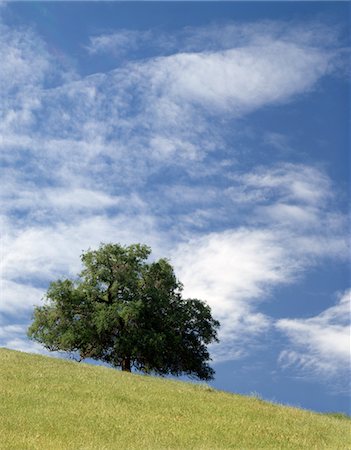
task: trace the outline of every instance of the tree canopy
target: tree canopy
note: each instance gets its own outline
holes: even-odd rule
[[[166,258],[150,263],[146,262],[152,250],[145,245],[137,244],[126,246],[118,244],[102,244],[98,250],[89,250],[82,254],[83,269],[76,280],[65,279],[52,282],[47,290],[44,305],[35,308],[32,323],[28,330],[28,336],[41,343],[51,351],[75,352],[81,359],[90,358],[106,362],[125,371],[131,371],[132,367],[147,373],[180,375],[185,374],[195,378],[208,380],[213,378],[214,370],[209,366],[210,356],[206,346],[212,342],[218,342],[217,331],[220,323],[212,318],[210,307],[200,299],[182,299],[182,285],[176,278],[173,268]]]

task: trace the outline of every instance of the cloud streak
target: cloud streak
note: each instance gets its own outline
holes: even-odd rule
[[[282,319],[276,322],[277,329],[287,336],[290,346],[281,352],[279,357],[279,361],[283,368],[298,368],[308,375],[317,375],[327,380],[336,376],[343,376],[344,380],[348,380],[351,361],[350,344],[350,330],[351,322],[350,311],[351,291],[349,290],[338,296],[338,300],[335,305],[323,311],[318,315],[307,319]]]
[[[132,29],[121,29],[111,32],[107,32],[97,35],[91,36],[85,48],[92,56],[101,53],[110,53],[116,56],[127,53],[136,57],[137,51],[143,49],[155,56],[164,56],[179,53],[222,51],[236,47],[243,47],[251,45],[260,44],[264,41],[271,40],[293,41],[302,46],[318,47],[322,46],[327,49],[336,49],[339,45],[339,31],[336,27],[332,28],[320,22],[315,21],[300,23],[296,21],[281,21],[264,20],[256,22],[230,22],[209,24],[205,27],[193,27],[189,26],[175,32],[165,31],[161,28],[144,30]]]

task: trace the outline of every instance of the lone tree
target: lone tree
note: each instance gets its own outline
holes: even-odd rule
[[[147,373],[180,375],[185,374],[198,379],[209,380],[213,378],[214,371],[208,364],[210,356],[206,346],[214,341],[218,342],[216,331],[220,323],[212,318],[210,307],[200,300],[182,298],[182,286],[175,276],[173,268],[165,258],[152,263],[145,262],[152,250],[144,245],[137,244],[126,247],[118,244],[102,244],[98,250],[84,252],[81,257],[84,268],[76,280],[59,280],[51,283],[45,297],[45,305],[35,308],[33,322],[28,331],[28,336],[41,343],[51,351],[75,352],[81,359],[90,358],[106,362],[125,371],[131,371],[132,367]]]

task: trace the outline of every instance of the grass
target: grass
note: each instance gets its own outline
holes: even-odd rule
[[[351,420],[345,416],[327,415],[268,403],[262,400],[218,391],[206,386],[121,372],[111,369],[8,350],[0,349],[0,449],[43,449],[48,450],[87,449],[202,449],[206,450],[225,449],[347,449],[351,448],[350,432]]]

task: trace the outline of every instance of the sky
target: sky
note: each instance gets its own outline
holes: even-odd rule
[[[59,278],[74,278],[80,270],[80,253],[105,241],[127,245],[138,242],[152,246],[152,258],[168,257],[184,287],[184,297],[204,299],[211,307],[213,316],[221,322],[220,343],[210,346],[216,388],[309,409],[350,413],[350,285],[348,200],[350,192],[349,130],[350,110],[350,4],[346,2],[141,2],[0,2],[0,36],[1,260],[0,347],[46,354],[45,349],[25,337],[35,304],[40,306],[49,283]]]

